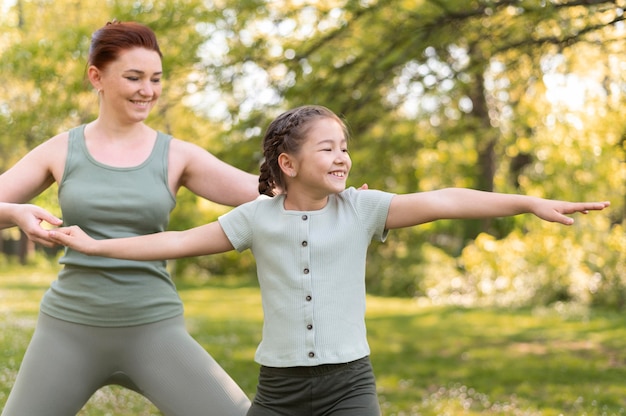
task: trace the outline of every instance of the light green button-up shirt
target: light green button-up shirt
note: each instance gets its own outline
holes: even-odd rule
[[[319,211],[292,211],[284,209],[284,195],[257,200],[241,206],[220,217],[219,221],[230,241],[239,252],[250,248],[255,257],[263,301],[264,322],[263,337],[254,359],[262,365],[277,367],[308,366],[349,362],[369,355],[365,323],[365,273],[367,249],[373,239],[384,241],[388,232],[384,228],[392,194],[380,191],[349,188],[339,194],[330,196],[328,204]]]

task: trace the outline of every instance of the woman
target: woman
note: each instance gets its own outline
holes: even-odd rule
[[[139,23],[108,23],[93,34],[89,55],[87,75],[99,98],[99,113],[97,119],[51,138],[33,150],[0,177],[0,227],[18,226],[33,240],[48,245],[52,244],[41,225],[42,220],[58,226],[61,221],[41,208],[26,203],[54,183],[58,183],[60,204],[65,224],[78,224],[101,239],[156,233],[165,229],[179,188],[184,186],[196,194],[220,204],[235,206],[257,198],[258,178],[226,164],[199,147],[158,132],[144,123],[161,94],[162,56],[154,31]],[[182,304],[163,261],[125,261],[90,257],[69,249],[60,260],[64,267],[43,298],[37,326],[2,414],[6,416],[67,416],[76,414],[96,390],[107,384],[120,384],[141,393],[155,404],[164,415],[244,415],[250,404],[246,395],[212,358],[185,330]]]

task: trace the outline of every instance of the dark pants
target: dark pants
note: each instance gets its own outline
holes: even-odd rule
[[[322,365],[311,367],[293,367],[287,368],[261,367],[256,396],[246,416],[381,416],[376,390],[375,380],[369,356],[350,363]]]

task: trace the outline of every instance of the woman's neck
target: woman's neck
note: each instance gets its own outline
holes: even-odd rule
[[[101,117],[99,117],[87,125],[86,130],[91,132],[95,135],[101,137],[121,139],[128,139],[140,137],[144,137],[153,131],[152,129],[143,123],[122,124],[114,122],[110,122]]]

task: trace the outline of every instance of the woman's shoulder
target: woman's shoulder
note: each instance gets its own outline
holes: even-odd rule
[[[53,154],[58,155],[61,151],[66,153],[69,136],[69,131],[64,131],[46,140],[34,149],[34,151],[49,152],[53,152],[55,153],[50,153],[47,155]]]
[[[23,159],[24,166],[28,166],[32,174],[38,169],[52,174],[57,182],[61,179],[65,164],[68,152],[68,144],[69,132],[62,132],[44,141],[29,152]]]
[[[169,145],[170,153],[177,157],[183,158],[185,160],[205,157],[208,155],[213,156],[207,150],[194,143],[181,139],[159,132],[159,135],[163,135],[170,138]]]

